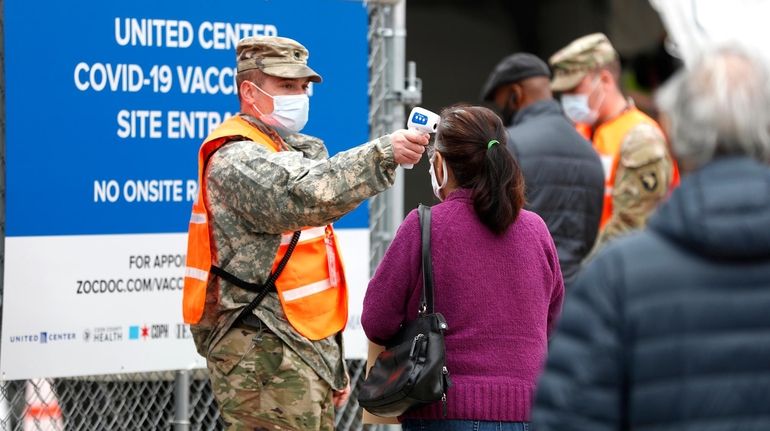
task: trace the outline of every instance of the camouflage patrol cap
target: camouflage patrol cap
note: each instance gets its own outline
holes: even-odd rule
[[[241,72],[253,69],[258,69],[268,75],[284,78],[309,78],[314,82],[322,82],[321,76],[307,66],[308,51],[304,46],[292,39],[274,36],[257,36],[242,39],[238,42],[236,50],[237,66],[237,72]]]
[[[552,91],[561,92],[571,90],[580,84],[581,80],[592,71],[608,64],[617,59],[619,56],[604,33],[594,33],[577,39],[551,56],[549,62],[553,71],[553,78],[551,82]]]

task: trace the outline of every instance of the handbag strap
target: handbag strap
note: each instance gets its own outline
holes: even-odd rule
[[[434,289],[430,241],[431,233],[431,207],[420,204],[418,208],[418,212],[421,230],[421,249],[422,261],[423,283],[423,288],[421,296],[419,314],[421,315],[434,313]]]

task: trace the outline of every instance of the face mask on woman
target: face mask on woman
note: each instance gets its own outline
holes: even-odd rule
[[[309,109],[309,98],[307,94],[289,95],[282,95],[272,96],[255,84],[254,85],[257,89],[272,99],[274,108],[272,113],[268,114],[263,114],[253,103],[252,106],[260,115],[260,120],[266,124],[276,129],[280,132],[291,133],[296,133],[302,130],[308,121]]]
[[[430,166],[429,171],[431,179],[431,182],[434,194],[440,201],[443,201],[440,192],[442,188],[446,186],[448,180],[447,169],[445,158],[442,157],[442,163],[443,179],[441,185],[438,184],[434,167],[435,157],[436,159],[436,153],[434,152],[430,159]]]

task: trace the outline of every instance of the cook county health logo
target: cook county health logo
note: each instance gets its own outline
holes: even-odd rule
[[[53,332],[43,331],[37,334],[21,335],[14,335],[9,337],[11,343],[34,343],[45,344],[66,341],[71,341],[77,338],[75,333],[69,332]]]
[[[119,326],[114,326],[112,327],[98,327],[91,329],[86,329],[83,334],[83,340],[86,342],[102,343],[107,342],[117,342],[123,340],[123,327]]]

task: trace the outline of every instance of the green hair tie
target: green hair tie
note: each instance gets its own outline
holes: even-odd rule
[[[495,144],[499,144],[499,141],[493,139],[488,142],[488,150],[492,148]]]

